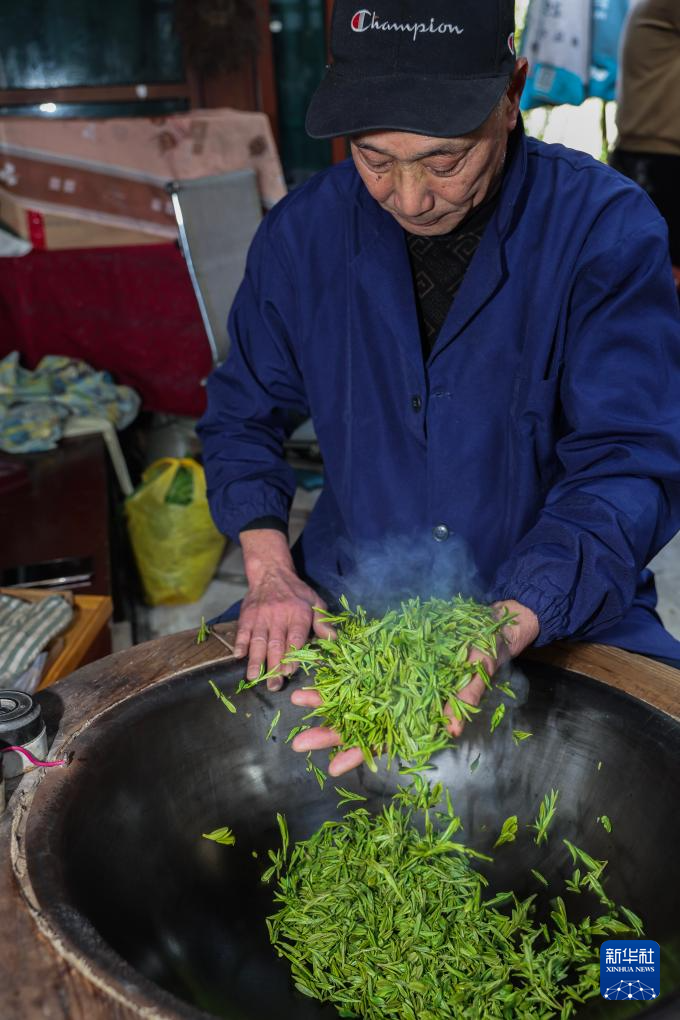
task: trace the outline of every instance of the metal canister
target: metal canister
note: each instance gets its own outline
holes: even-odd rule
[[[0,690],[0,749],[19,746],[30,752],[38,759],[45,759],[48,751],[46,732],[40,707],[30,696],[22,692],[7,690]],[[22,774],[26,769],[31,767],[27,759],[16,751],[6,751],[0,755],[3,760],[5,779],[9,780]]]

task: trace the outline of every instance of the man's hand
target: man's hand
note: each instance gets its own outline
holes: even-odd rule
[[[514,623],[505,626],[497,643],[497,655],[494,659],[474,649],[468,659],[473,662],[480,661],[485,668],[488,676],[492,677],[498,668],[505,662],[518,656],[537,639],[540,629],[538,618],[531,610],[515,601],[498,602],[493,607],[499,615],[507,610],[515,619]],[[479,705],[486,690],[486,686],[480,675],[476,675],[469,685],[459,693],[460,699],[475,707]],[[455,738],[461,737],[464,727],[464,723],[454,718],[451,708],[447,705],[444,713],[453,719],[447,731]]]
[[[295,570],[285,536],[279,531],[265,529],[242,532],[241,537],[245,568],[249,589],[243,601],[234,649],[235,657],[248,658],[247,679],[255,679],[266,661],[268,671],[278,668],[282,657],[291,647],[300,648],[307,642],[311,629],[318,637],[329,638],[336,634],[313,608],[326,609],[325,605],[312,589],[300,580]],[[268,688],[274,692],[283,686],[283,677],[295,671],[296,665],[292,663],[282,666],[281,675],[268,681]]]
[[[519,655],[538,638],[540,627],[538,619],[531,610],[514,601],[504,601],[493,606],[499,615],[505,610],[515,617],[515,623],[504,626],[502,634],[503,640],[498,640],[498,656],[494,659],[476,650],[472,651],[468,659],[473,662],[481,661],[491,678],[502,663]],[[342,745],[342,738],[336,731],[323,727],[316,727],[299,734],[293,741],[292,746],[295,751],[302,752],[336,747]],[[329,765],[329,774],[335,778],[363,764],[363,754],[359,748],[349,748],[338,753]],[[473,706],[478,706],[487,687],[480,675],[475,675],[472,680],[459,694],[460,699]],[[293,692],[291,700],[298,706],[309,708],[319,707],[322,703],[320,695],[315,690],[300,690]],[[451,706],[447,705],[444,713],[453,720],[447,728],[452,737],[461,737],[465,724],[455,718]]]

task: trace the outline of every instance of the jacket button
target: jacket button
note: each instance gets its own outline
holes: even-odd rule
[[[414,395],[411,402],[413,410],[416,412],[420,412],[422,408],[423,404],[422,398],[418,395]]]
[[[445,524],[441,524],[436,526],[433,530],[433,536],[434,540],[440,543],[446,542],[450,535],[449,529]]]

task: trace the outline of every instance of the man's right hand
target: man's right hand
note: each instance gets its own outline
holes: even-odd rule
[[[264,662],[268,672],[278,667],[284,654],[292,647],[300,648],[307,642],[311,629],[320,638],[334,638],[335,632],[314,608],[326,609],[325,604],[312,589],[299,578],[295,570],[286,538],[281,532],[267,529],[242,532],[240,536],[249,588],[242,604],[234,650],[234,654],[241,659],[248,656],[247,679],[256,679]],[[285,677],[297,669],[295,662],[282,666],[280,676],[267,681],[271,691],[281,690]]]

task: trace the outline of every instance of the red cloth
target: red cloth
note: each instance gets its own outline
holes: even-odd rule
[[[205,391],[201,383],[212,367],[210,351],[186,266],[175,243],[148,246],[52,251],[34,251],[20,258],[0,258],[0,357],[18,349],[25,367],[33,368],[46,353],[82,359],[96,369],[109,370],[116,381],[136,388],[147,410],[198,417],[204,411]]]

